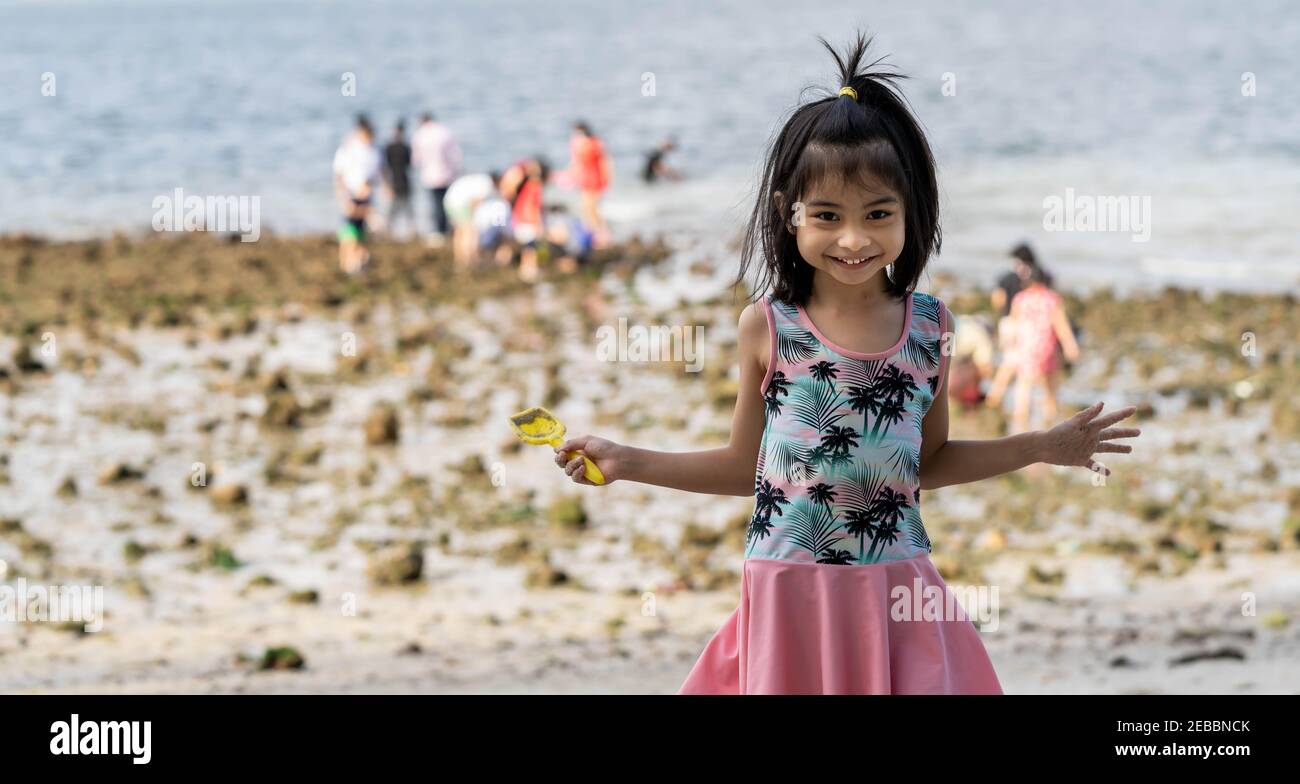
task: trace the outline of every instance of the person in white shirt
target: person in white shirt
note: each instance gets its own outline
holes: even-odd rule
[[[346,274],[356,274],[366,266],[370,257],[364,244],[366,221],[370,213],[374,187],[380,174],[380,154],[373,144],[373,130],[365,115],[359,115],[354,130],[336,151],[333,162],[333,176],[335,193],[343,214],[344,222],[338,233],[340,244],[339,266]]]
[[[432,202],[433,232],[430,239],[433,245],[442,245],[450,228],[444,204],[444,200],[448,187],[461,174],[463,162],[461,151],[449,128],[435,120],[432,114],[425,113],[412,139],[413,163],[419,173],[422,187],[429,191]]]

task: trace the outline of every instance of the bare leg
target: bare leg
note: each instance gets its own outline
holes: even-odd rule
[[[355,239],[348,239],[340,242],[340,248],[339,257],[341,270],[348,275],[354,274],[357,270],[360,257],[359,244]]]
[[[581,208],[583,221],[594,231],[600,228],[597,204],[597,194],[593,191],[583,189],[581,197]]]
[[[1000,365],[990,387],[985,400],[986,405],[993,408],[1000,407],[1003,397],[1010,382],[1015,373],[1015,366],[1011,358],[1006,358]]]
[[[453,255],[456,268],[462,270],[469,266],[474,259],[474,249],[477,244],[477,236],[472,226],[462,224],[453,227]]]
[[[363,271],[369,259],[369,255],[367,249],[361,242],[355,241],[349,243],[350,247],[348,255],[347,265],[345,271],[349,274],[357,274]]]
[[[1012,433],[1022,433],[1027,431],[1030,411],[1032,394],[1035,384],[1035,379],[1027,370],[1021,369],[1016,378],[1014,409],[1012,427]]]
[[[1058,411],[1057,392],[1060,380],[1060,371],[1054,371],[1044,377],[1044,388],[1041,423],[1041,427],[1048,427],[1054,424]]]
[[[538,265],[537,252],[535,247],[525,247],[521,252],[521,257],[519,273],[520,279],[526,282],[533,282],[537,280],[538,276]]]
[[[607,246],[609,239],[609,230],[599,210],[600,192],[583,190],[582,195],[582,211],[584,220],[593,233],[594,244],[599,247]]]

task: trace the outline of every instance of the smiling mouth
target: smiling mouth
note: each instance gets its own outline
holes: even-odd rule
[[[877,258],[876,256],[845,258],[830,256],[835,261],[842,266],[849,267],[853,267],[860,266]]]

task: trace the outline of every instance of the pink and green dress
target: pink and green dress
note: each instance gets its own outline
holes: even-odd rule
[[[739,606],[706,646],[678,694],[910,694],[1003,693],[976,626],[963,614],[912,613],[902,603],[920,606],[919,596],[951,595],[929,556],[932,547],[920,514],[920,454],[923,418],[933,401],[948,361],[940,340],[952,321],[946,306],[934,296],[913,292],[907,298],[904,330],[894,347],[879,353],[854,352],[831,343],[801,308],[767,296],[764,300],[771,344],[767,374],[762,383],[766,421],[755,477],[755,507],[748,525]]]

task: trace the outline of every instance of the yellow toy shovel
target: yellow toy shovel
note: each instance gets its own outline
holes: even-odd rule
[[[544,407],[532,407],[513,415],[509,419],[511,426],[515,433],[523,442],[534,445],[548,445],[556,447],[562,444],[566,429],[564,424]],[[585,467],[585,477],[591,482],[599,485],[605,483],[605,478],[597,466],[587,457],[583,456]],[[570,450],[566,455],[566,462],[580,453]]]

